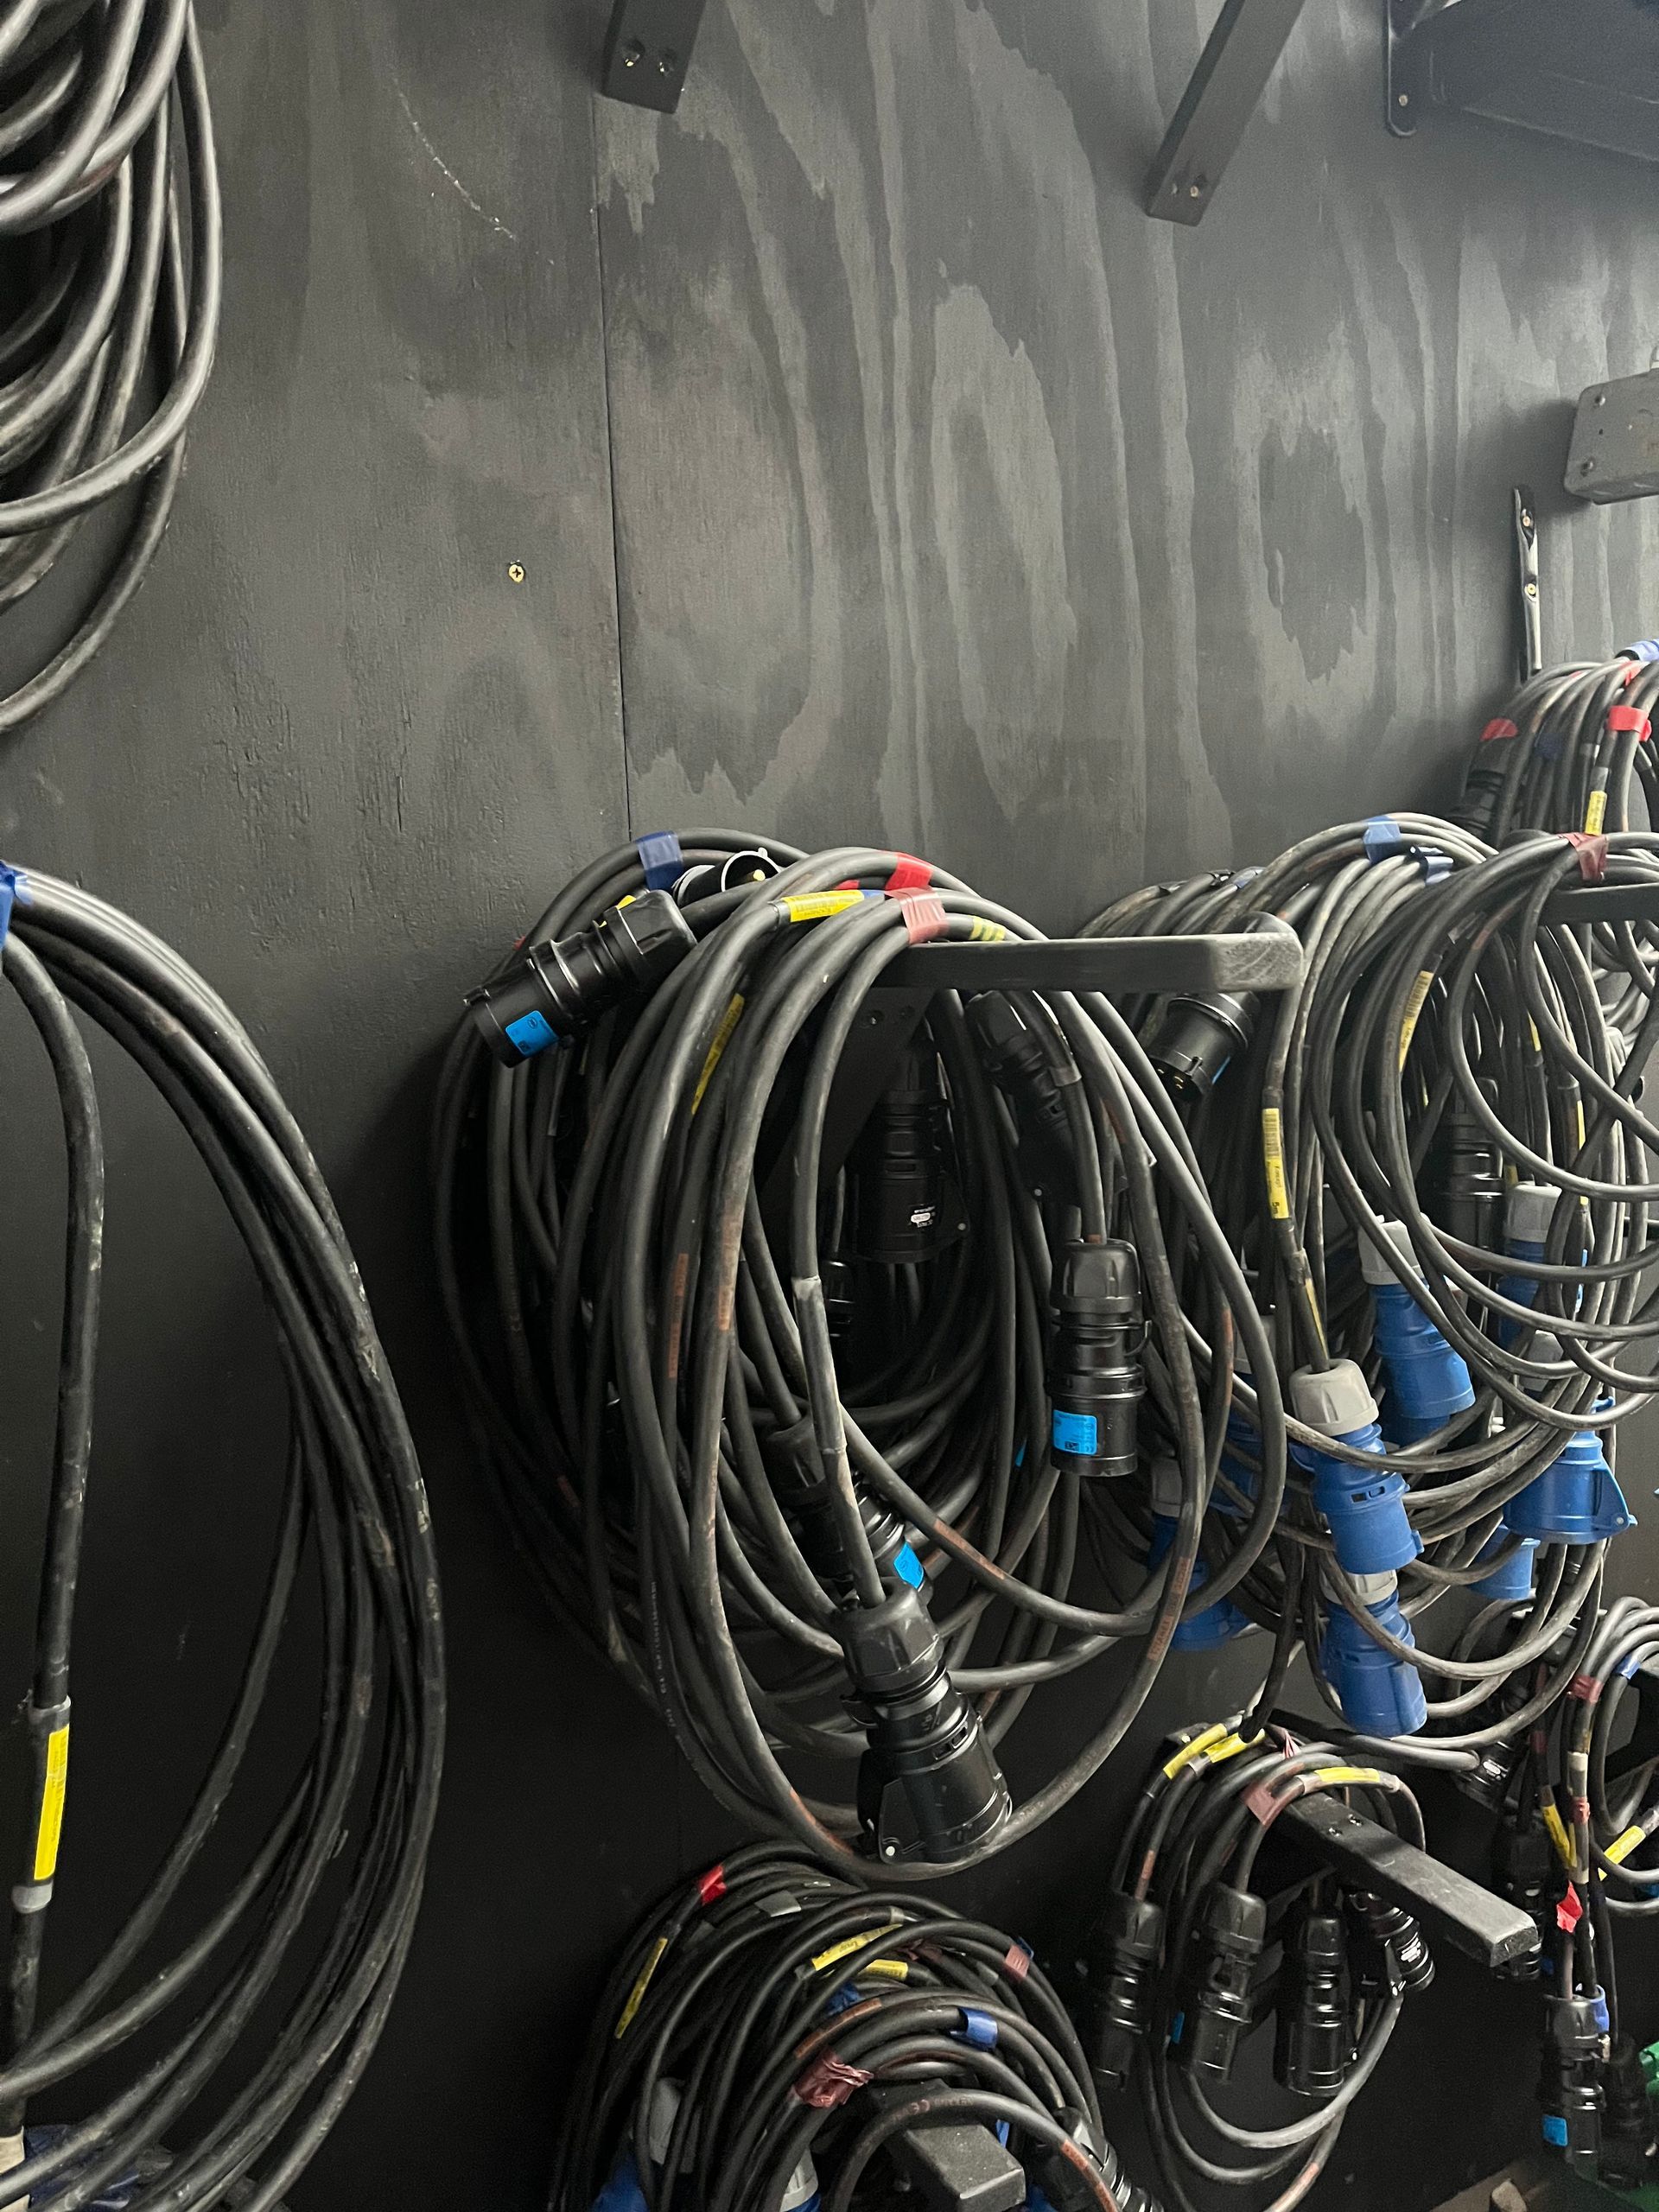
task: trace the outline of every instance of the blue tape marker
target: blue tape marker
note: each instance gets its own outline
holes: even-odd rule
[[[855,1986],[849,1983],[836,1990],[824,2003],[823,2011],[828,2017],[833,2018],[861,2001]]]
[[[963,2005],[961,2009],[963,2027],[956,2032],[958,2037],[972,2047],[987,2051],[995,2049],[998,2039],[998,2024],[989,2014],[978,2008]]]
[[[1640,641],[1623,650],[1619,657],[1646,664],[1659,662],[1659,640],[1649,639]]]
[[[1399,824],[1389,817],[1377,817],[1367,823],[1362,841],[1368,860],[1374,865],[1389,858],[1403,855],[1407,849],[1406,841]]]
[[[1560,732],[1546,732],[1539,734],[1535,742],[1535,748],[1541,758],[1552,762],[1559,759],[1564,748],[1566,740]]]
[[[1185,2013],[1183,2010],[1176,2013],[1172,2019],[1168,2040],[1172,2047],[1179,2045],[1182,2038],[1185,2024]]]
[[[3,948],[10,929],[14,905],[17,903],[27,905],[29,901],[27,877],[22,870],[0,861],[0,948]]]
[[[1641,1661],[1639,1656],[1633,1653],[1628,1655],[1619,1662],[1614,1671],[1617,1675],[1627,1680],[1632,1679],[1639,1670]]]
[[[646,887],[654,890],[670,887],[683,871],[684,864],[683,850],[677,834],[671,831],[646,834],[636,839],[636,847],[644,868]]]
[[[1426,884],[1433,885],[1443,880],[1452,871],[1451,856],[1435,846],[1427,845],[1413,848],[1413,854],[1422,871]]]
[[[925,1579],[921,1562],[912,1546],[906,1542],[899,1549],[893,1559],[893,1570],[901,1580],[914,1589],[920,1590],[925,1586]]]
[[[1097,1420],[1096,1416],[1064,1413],[1057,1410],[1052,1414],[1052,1443],[1055,1450],[1072,1455],[1092,1456],[1097,1452]]]
[[[1010,2122],[1005,2120],[996,2122],[995,2132],[998,2142],[1002,2147],[1007,2148],[1010,2133]],[[1028,2196],[1027,2203],[1029,2207],[1032,2199]]]
[[[532,1011],[519,1017],[506,1026],[505,1033],[521,1054],[527,1058],[558,1043],[557,1036],[541,1012]]]
[[[1609,2032],[1610,2022],[1607,2005],[1605,1996],[1599,1996],[1592,2004],[1592,2018],[1599,2030],[1604,2033]]]
[[[1557,2114],[1545,2114],[1542,2122],[1543,2140],[1555,2147],[1565,2148],[1569,2139],[1566,2119]]]

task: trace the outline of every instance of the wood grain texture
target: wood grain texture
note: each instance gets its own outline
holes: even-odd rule
[[[868,835],[927,850],[1052,927],[1145,876],[1262,856],[1313,823],[1450,789],[1459,749],[1507,670],[1507,496],[1522,475],[1542,495],[1548,642],[1600,648],[1654,630],[1659,506],[1573,512],[1554,491],[1579,387],[1647,364],[1659,250],[1646,171],[1452,121],[1401,147],[1382,130],[1375,0],[1313,6],[1203,229],[1179,235],[1140,213],[1141,178],[1206,31],[1213,0],[713,0],[680,116],[663,121],[593,98],[605,0],[493,0],[486,9],[315,0],[263,10],[201,0],[227,184],[230,296],[219,361],[162,557],[110,649],[63,707],[0,756],[0,849],[83,879],[172,937],[250,1020],[334,1180],[419,1432],[444,1560],[454,1675],[450,1762],[426,1911],[383,2050],[295,2210],[536,2207],[566,2070],[604,1963],[647,1898],[725,1838],[657,1728],[547,1620],[510,1554],[459,1426],[426,1271],[423,1124],[431,1060],[461,988],[556,883],[633,822],[746,821],[808,841]],[[242,1636],[270,1504],[270,1373],[252,1293],[199,1174],[141,1091],[110,1067],[111,1334],[102,1391],[60,1965],[92,1952],[173,1823]],[[1529,2120],[1532,1999],[1445,1973],[1323,2187],[1324,2200],[1423,2207]],[[0,1332],[8,1350],[0,1485],[8,1531],[37,1529],[56,1294],[57,1151],[25,1039],[7,1024]],[[1109,1777],[956,1900],[992,1910],[1062,1959],[1128,1781]],[[1236,1698],[1239,1668],[1179,1656],[1119,1764],[1132,1781],[1164,1727]],[[0,1681],[20,1682],[33,1542],[0,1554]],[[1016,1782],[1088,1725],[1092,1676],[1014,1738]],[[1474,2005],[1507,2080],[1466,2126]],[[1385,2114],[1405,2109],[1425,2150],[1402,2175]]]

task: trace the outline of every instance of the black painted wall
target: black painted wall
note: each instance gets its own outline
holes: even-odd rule
[[[226,177],[231,285],[221,353],[169,540],[125,627],[68,702],[0,756],[0,849],[86,881],[169,936],[228,993],[261,1039],[340,1196],[422,1441],[443,1548],[454,1672],[448,1782],[420,1938],[378,2064],[296,2199],[296,2212],[533,2207],[586,1995],[641,1904],[727,1839],[657,1731],[537,1609],[461,1442],[426,1268],[423,1124],[429,1070],[461,988],[578,864],[630,831],[692,817],[921,849],[1053,927],[1150,875],[1261,857],[1323,820],[1450,793],[1459,749],[1505,679],[1508,488],[1529,476],[1541,493],[1550,647],[1611,648],[1656,626],[1659,508],[1568,514],[1554,494],[1578,389],[1643,366],[1659,332],[1655,177],[1605,159],[1452,122],[1401,147],[1381,127],[1379,0],[1317,0],[1205,226],[1189,236],[1143,218],[1138,183],[1213,13],[1213,0],[714,0],[680,117],[664,121],[593,99],[600,0],[294,0],[276,10],[200,0]],[[57,1962],[93,1954],[168,1835],[216,1724],[273,1510],[272,1381],[255,1298],[200,1175],[153,1103],[110,1065],[111,1286]],[[1531,2140],[1529,2001],[1451,1970],[1409,2026],[1323,2188],[1325,2203],[1426,2205]],[[9,1017],[0,1101],[0,1681],[21,1691],[49,1414],[59,1185],[43,1076]],[[1223,1697],[1203,1662],[1179,1662],[1122,1768],[966,1894],[1058,1951],[1152,1736]],[[1090,1678],[1040,1726],[1082,1731]],[[1647,1535],[1629,1541],[1626,1579],[1659,1558]]]

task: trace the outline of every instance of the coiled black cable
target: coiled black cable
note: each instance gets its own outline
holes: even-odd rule
[[[133,493],[132,510],[92,601],[66,643],[0,703],[0,731],[13,729],[61,694],[100,647],[142,581],[165,529],[182,469],[185,433],[210,376],[220,310],[222,249],[219,194],[202,55],[190,0],[8,0],[0,9],[0,232],[13,312],[0,333],[0,609],[18,604],[53,569],[82,522],[113,497]]]
[[[485,1045],[501,1035],[488,1002],[461,1027],[441,1077],[434,1141],[438,1270],[473,1412],[522,1537],[555,1597],[664,1717],[719,1800],[843,1864],[872,1852],[912,1877],[982,1858],[1032,1830],[1100,1768],[1143,1703],[1183,1613],[1228,1409],[1234,1326],[1257,1374],[1261,1480],[1205,1601],[1246,1577],[1271,1537],[1284,1491],[1283,1429],[1267,1338],[1179,1121],[1130,1029],[1104,1000],[1020,995],[1013,1011],[1052,1098],[1046,1193],[1033,1184],[1014,1112],[988,1071],[981,1031],[952,992],[933,997],[901,1082],[903,1165],[925,1148],[961,1200],[925,1256],[904,1260],[865,1229],[859,1192],[886,1168],[830,1161],[837,1077],[854,1029],[916,918],[892,886],[906,856],[855,847],[805,858],[767,839],[769,879],[715,888],[709,874],[758,841],[702,830],[680,835],[677,863],[696,887],[677,964],[627,990],[577,1046],[501,1066]],[[1115,1605],[1078,1590],[1077,1463],[1055,1447],[1046,1349],[1058,1272],[1133,1239],[1144,1319],[1120,1331],[1179,1482],[1166,1549]],[[537,921],[493,995],[534,1043],[553,1033],[533,1002],[613,973],[605,945],[649,927],[674,956],[669,913],[647,924],[642,857],[628,847],[586,870]],[[990,1757],[1033,1691],[1132,1638],[1141,1649],[1110,1701],[1082,1700],[1089,1737],[1010,1816]],[[1035,931],[936,870],[929,928],[960,940]],[[890,1725],[879,1640],[891,1622],[911,1683],[939,1667]],[[925,1832],[900,1846],[888,1833],[893,1770]],[[1202,1252],[1204,1272],[1183,1313],[1168,1250]],[[1187,1316],[1202,1317],[1209,1374],[1195,1370]],[[616,918],[573,953],[552,951],[607,913]],[[849,1332],[832,1336],[827,1279],[845,1305]],[[836,1782],[862,1755],[858,1803]],[[779,1756],[810,1762],[811,1796]],[[925,1751],[904,1733],[927,1705]]]
[[[69,1194],[59,1414],[29,1723],[34,1754],[32,1820],[13,1900],[0,2087],[0,2132],[15,2162],[29,2098],[114,2056],[146,2028],[142,2064],[73,2125],[27,2138],[29,2156],[0,2176],[4,2200],[51,2186],[55,2212],[77,2212],[123,2176],[143,2173],[134,2212],[177,2212],[226,2200],[267,2212],[308,2160],[350,2095],[375,2044],[398,1980],[418,1904],[441,1764],[443,1714],[442,1621],[429,1516],[415,1453],[344,1233],[313,1157],[248,1036],[222,1001],[166,945],[137,923],[71,884],[4,871],[0,901],[11,918],[0,965],[45,1045],[57,1084],[68,1155]],[[98,1966],[67,1997],[42,2008],[40,1980],[67,1784],[72,1628],[83,1523],[98,1495],[92,1425],[104,1217],[104,1160],[97,1096],[76,1012],[112,1037],[156,1087],[189,1136],[238,1229],[263,1290],[289,1395],[290,1442],[280,1532],[249,1657],[183,1827]],[[239,1781],[295,1600],[311,1583],[323,1643],[314,1732],[279,1817],[235,1883],[187,1936],[176,1918],[188,1881]]]
[[[662,2212],[763,2212],[821,2195],[827,2212],[844,2212],[867,2179],[876,2192],[856,2202],[889,2202],[875,2162],[909,2130],[956,2122],[1001,2130],[1009,2150],[1035,2179],[1057,2160],[1065,2185],[1047,2181],[1051,2201],[1157,2212],[1156,2202],[1128,2181],[1104,2132],[1087,2063],[1067,2013],[1027,1946],[993,1929],[906,1894],[844,1880],[802,1853],[763,1843],[745,1847],[665,1899],[634,1935],[598,2004],[580,2074],[564,2105],[549,2212],[587,2212],[598,2202],[645,2202]]]

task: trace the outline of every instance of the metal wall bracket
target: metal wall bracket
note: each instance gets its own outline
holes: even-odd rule
[[[1200,223],[1300,15],[1305,0],[1224,0],[1222,11],[1167,131],[1148,180],[1146,205],[1149,215],[1192,226]]]
[[[676,111],[703,15],[705,0],[615,0],[604,50],[601,86],[608,97],[665,113]]]
[[[1414,48],[1410,34],[1422,17],[1420,0],[1382,0],[1384,46],[1385,118],[1390,133],[1403,139],[1414,136],[1426,92],[1421,48]]]

